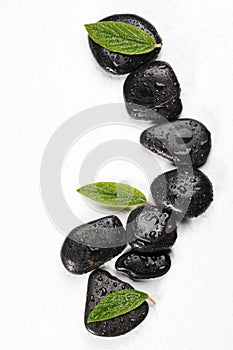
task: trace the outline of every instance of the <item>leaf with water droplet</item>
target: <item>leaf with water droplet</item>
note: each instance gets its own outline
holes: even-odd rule
[[[101,321],[108,320],[115,317],[125,314],[135,309],[141,305],[144,301],[148,299],[155,303],[146,293],[137,290],[131,289],[127,289],[111,293],[101,300],[90,313],[87,321],[88,323]]]
[[[107,49],[114,52],[130,55],[134,55],[143,54],[153,51],[157,47],[161,47],[163,44],[157,44],[154,38],[144,31],[140,29],[133,25],[127,23],[110,21],[103,21],[91,24],[86,24],[85,27],[89,35],[94,42]]]
[[[78,189],[77,192],[97,202],[110,206],[121,207],[125,207],[138,205],[142,204],[146,202],[146,197],[142,192],[137,189],[126,184],[121,183],[109,182],[99,182],[84,186]]]

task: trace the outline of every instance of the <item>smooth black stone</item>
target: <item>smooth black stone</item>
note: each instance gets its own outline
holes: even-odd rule
[[[126,248],[126,233],[120,220],[115,216],[108,216],[80,226],[71,231],[71,232],[65,240],[61,250],[61,259],[66,269],[73,274],[84,274],[97,268],[121,253]]]
[[[140,279],[147,279],[160,277],[166,274],[169,270],[171,266],[171,262],[169,254],[165,251],[161,252],[146,254],[131,251],[124,254],[117,259],[115,266],[117,270],[128,275],[131,278],[135,280]]]
[[[88,284],[86,304],[84,321],[86,327],[88,331],[98,336],[111,337],[122,335],[132,330],[140,324],[144,320],[148,313],[148,306],[147,302],[145,302],[135,309],[123,315],[104,321],[89,323],[87,323],[88,316],[95,306],[106,296],[111,293],[124,289],[134,289],[130,284],[126,283],[115,277],[106,271],[98,269],[96,271],[92,272],[89,278]]]
[[[99,64],[102,68],[111,73],[120,75],[132,72],[134,70],[149,60],[157,57],[161,49],[162,48],[156,48],[152,51],[148,53],[140,55],[127,55],[113,52],[108,50],[97,44],[89,37],[89,43],[92,53]],[[144,19],[136,15],[130,14],[119,14],[110,16],[103,19],[100,21],[110,21],[121,22],[133,25],[138,28],[143,30],[153,37],[157,43],[162,43],[161,39],[153,25]]]
[[[182,111],[182,104],[180,98],[180,93],[181,91],[179,83],[173,70],[168,63],[161,61],[153,61],[148,62],[130,74],[127,78],[124,84],[124,97],[128,113],[132,118],[140,120],[152,120],[160,123],[167,120],[172,121],[176,120]]]
[[[213,200],[213,188],[211,182],[205,174],[199,170],[189,167],[181,168],[183,167],[167,172],[157,177],[152,183],[151,188],[152,195],[157,205],[164,207],[170,208],[177,213],[177,220],[181,221],[182,219],[187,218],[196,217],[205,212]]]
[[[132,211],[129,216],[127,222],[127,226],[126,228],[128,239],[133,250],[144,253],[156,252],[156,251],[170,248],[175,242],[177,238],[176,224],[172,215],[171,210],[165,209],[161,209],[155,206],[141,206]]]
[[[167,123],[151,127],[144,131],[141,135],[140,140],[141,144],[151,151],[160,155],[172,161],[176,166],[185,165],[192,165],[195,167],[201,167],[206,161],[210,152],[211,146],[211,134],[203,124],[198,121],[191,119],[181,119],[171,123]]]

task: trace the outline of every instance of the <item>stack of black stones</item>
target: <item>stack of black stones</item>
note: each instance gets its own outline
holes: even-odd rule
[[[103,264],[120,254],[129,243],[130,250],[119,257],[115,265],[117,270],[128,275],[133,280],[149,279],[159,277],[165,274],[169,271],[171,264],[169,253],[177,238],[177,227],[180,222],[188,218],[197,217],[206,211],[213,199],[213,191],[211,182],[204,173],[197,169],[207,161],[211,146],[211,134],[204,125],[195,119],[178,119],[182,111],[182,105],[180,97],[181,89],[175,73],[167,62],[155,60],[161,48],[156,48],[150,53],[139,55],[127,55],[111,52],[97,44],[89,36],[89,42],[92,53],[102,68],[109,72],[119,75],[129,73],[124,85],[124,95],[127,111],[133,119],[152,121],[155,125],[142,132],[140,139],[141,144],[150,151],[166,158],[174,164],[176,168],[155,178],[151,186],[151,191],[155,204],[150,204],[138,207],[130,213],[125,230],[118,217],[110,216],[88,223],[74,229],[67,237],[62,247],[61,258],[64,265],[69,272],[80,275],[92,271],[89,278],[85,314],[85,323],[87,330],[96,335],[109,337],[121,335],[130,331],[143,321],[148,312],[148,305],[146,301],[136,309],[125,314],[106,321],[87,323],[88,315],[99,302],[107,295],[118,290],[134,288],[129,284],[124,282],[113,276],[109,272],[98,268]],[[116,21],[131,24],[143,30],[152,36],[158,44],[163,42],[153,25],[141,17],[126,14],[107,17],[102,21]]]

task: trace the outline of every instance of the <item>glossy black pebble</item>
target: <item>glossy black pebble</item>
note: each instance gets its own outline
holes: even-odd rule
[[[149,60],[157,57],[159,52],[161,48],[157,48],[150,52],[145,54],[139,55],[127,55],[113,52],[108,50],[97,44],[89,37],[89,42],[90,48],[95,58],[101,67],[107,71],[112,73],[121,75],[131,72]],[[121,14],[109,16],[100,21],[110,21],[121,22],[133,25],[138,28],[143,30],[153,37],[157,43],[162,43],[161,39],[153,25],[144,19],[138,16],[131,14]]]
[[[124,97],[127,110],[130,116],[135,119],[152,120],[160,123],[167,119],[169,121],[175,121],[181,113],[182,109],[182,104],[180,98],[180,86],[174,71],[168,63],[161,61],[152,61],[147,63],[140,67],[129,75],[126,80],[124,86]]]
[[[80,226],[71,231],[71,232],[65,240],[61,250],[61,259],[66,269],[70,272],[76,274],[83,274],[93,270],[120,254],[126,248],[125,241],[126,243],[125,231],[120,220],[115,216],[109,216]]]
[[[115,266],[117,270],[126,274],[133,279],[147,279],[159,277],[165,275],[169,270],[171,266],[171,261],[168,252],[161,252],[146,254],[131,251],[124,254],[117,259]]]
[[[136,251],[146,253],[156,252],[156,251],[170,248],[175,242],[177,238],[176,224],[172,216],[172,212],[170,210],[157,208],[156,206],[141,206],[132,211],[129,216],[127,222],[127,226],[126,228],[128,241],[129,241],[132,248]]]
[[[193,119],[181,119],[171,123],[167,123],[151,127],[144,131],[141,135],[140,140],[141,144],[151,151],[160,155],[170,160],[178,166],[181,165],[192,165],[195,167],[201,167],[206,161],[210,152],[211,146],[211,134],[203,124]]]
[[[126,283],[115,277],[106,271],[98,269],[96,271],[92,272],[89,278],[88,284],[84,322],[86,327],[88,331],[98,336],[111,337],[122,335],[132,330],[140,324],[144,320],[147,315],[148,311],[148,306],[147,302],[145,302],[135,309],[121,316],[116,317],[106,321],[95,322],[91,323],[87,323],[88,316],[92,310],[104,297],[113,292],[125,289],[134,289],[130,284]]]
[[[151,188],[152,195],[156,203],[162,207],[168,207],[173,209],[177,214],[180,220],[187,217],[196,217],[205,212],[213,200],[213,188],[211,182],[205,174],[199,170],[189,167],[181,168],[183,167],[167,172],[157,177],[152,183]]]

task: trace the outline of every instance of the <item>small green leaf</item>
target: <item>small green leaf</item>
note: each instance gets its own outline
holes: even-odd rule
[[[148,294],[137,290],[131,289],[127,289],[111,293],[101,300],[90,313],[87,321],[88,323],[101,321],[110,319],[127,313],[141,305],[145,300],[149,298]]]
[[[97,202],[110,206],[122,207],[131,206],[142,204],[146,202],[146,197],[142,192],[137,189],[126,184],[121,183],[109,182],[97,182],[99,183],[90,184],[82,187],[77,190],[79,193]]]
[[[129,55],[133,55],[144,54],[153,51],[157,47],[161,47],[163,44],[157,44],[154,38],[144,31],[130,24],[119,22],[107,21],[104,21],[91,24],[86,24],[85,27],[89,35],[93,41],[105,48],[113,52],[115,52]]]

